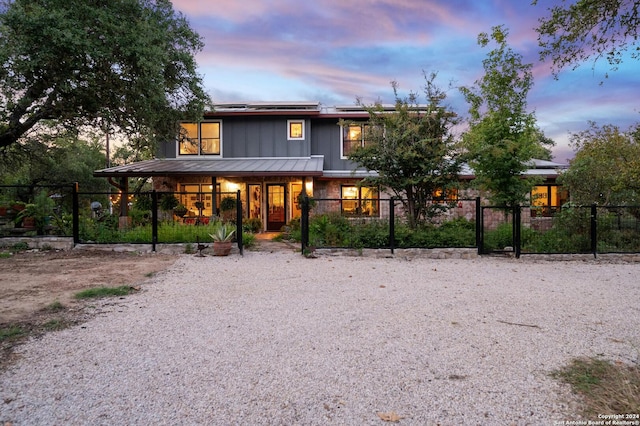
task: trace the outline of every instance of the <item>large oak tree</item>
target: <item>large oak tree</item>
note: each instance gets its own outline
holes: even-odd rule
[[[640,0],[586,0],[568,1],[564,0],[559,4],[549,8],[549,15],[541,19],[538,29],[542,60],[551,59],[555,76],[562,69],[569,66],[574,69],[590,58],[594,58],[594,62],[604,57],[614,71],[622,61],[624,53],[628,51],[632,59],[640,59],[640,45],[638,41],[638,31],[640,27]]]
[[[113,129],[138,142],[138,149],[153,148],[155,142],[173,137],[177,132],[177,121],[182,118],[198,119],[209,100],[196,69],[194,55],[203,45],[199,35],[192,30],[184,16],[174,11],[170,0],[3,0],[0,6],[0,147],[6,147],[15,143],[30,132],[39,128],[44,121],[68,128],[90,125]]]

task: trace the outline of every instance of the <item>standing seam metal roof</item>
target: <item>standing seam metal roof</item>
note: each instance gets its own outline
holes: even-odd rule
[[[155,159],[94,171],[94,177],[156,176],[172,174],[177,175],[194,175],[225,176],[273,176],[277,175],[286,176],[322,176],[323,172],[324,156],[313,156],[302,158],[227,158],[205,159]]]

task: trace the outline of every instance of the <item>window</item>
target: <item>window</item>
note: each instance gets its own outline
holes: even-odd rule
[[[557,185],[541,185],[537,186],[534,186],[531,192],[531,198],[532,214],[546,216],[550,215],[568,201],[568,192]]]
[[[180,155],[220,155],[221,151],[221,123],[217,121],[215,122],[189,123],[181,123],[180,128],[180,133],[178,142]]]
[[[180,203],[184,205],[187,209],[186,217],[203,217],[212,215],[212,190],[210,185],[202,184],[182,184],[181,186]]]
[[[341,205],[342,213],[346,215],[361,216],[379,216],[379,196],[378,189],[373,187],[341,186]]]
[[[288,132],[288,140],[304,140],[304,120],[287,120]]]
[[[458,200],[458,189],[454,188],[449,188],[444,190],[440,188],[432,192],[432,199],[434,203],[441,202],[454,202]]]
[[[369,130],[369,125],[365,124],[351,124],[342,126],[342,157],[346,157],[353,152],[357,148],[366,146],[366,135]]]

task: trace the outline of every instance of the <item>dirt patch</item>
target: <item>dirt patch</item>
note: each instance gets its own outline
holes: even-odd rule
[[[22,342],[24,338],[84,321],[88,317],[84,308],[87,302],[75,299],[73,295],[84,289],[98,287],[136,286],[148,279],[154,274],[171,266],[178,258],[174,255],[124,253],[109,251],[77,250],[65,251],[38,251],[18,253],[6,258],[0,258],[0,330],[15,329],[22,330],[17,336],[1,340],[2,358],[7,359],[13,347]]]
[[[176,256],[169,255],[120,253],[109,251],[68,250],[56,252],[52,251],[40,251],[16,254],[8,258],[0,258],[0,324],[25,320],[35,313],[57,301],[68,308],[79,302],[75,301],[73,295],[82,289],[105,286],[135,285],[149,278],[152,274],[165,269],[176,261]]]

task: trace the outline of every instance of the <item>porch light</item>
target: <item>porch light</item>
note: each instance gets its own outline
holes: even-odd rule
[[[305,184],[305,190],[307,194],[308,195],[312,196],[313,194],[313,181],[306,181]]]

